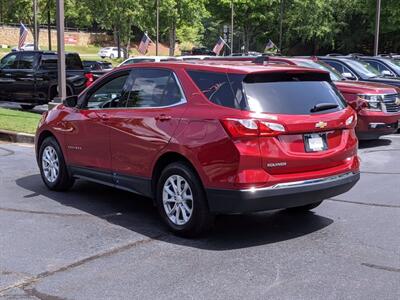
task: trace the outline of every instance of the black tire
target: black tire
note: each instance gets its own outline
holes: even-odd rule
[[[111,54],[110,55],[110,59],[114,59],[115,57],[113,53]]]
[[[23,109],[21,110],[30,110],[34,108],[36,106],[34,105],[26,105],[22,104],[19,106]]]
[[[302,206],[287,208],[287,210],[291,212],[298,213],[307,212],[319,206],[323,201],[318,201],[320,202],[317,202],[309,204]]]
[[[64,157],[60,147],[54,137],[46,137],[41,144],[39,149],[38,162],[42,179],[46,186],[51,190],[60,191],[64,191],[69,189],[74,185],[74,180],[68,172],[67,167],[65,163]],[[52,147],[55,151],[58,157],[59,165],[59,170],[57,178],[54,182],[49,181],[46,177],[43,169],[43,165],[42,161],[43,157],[43,153],[47,146]]]
[[[157,183],[156,196],[157,205],[160,215],[171,231],[178,235],[185,237],[196,237],[208,231],[212,226],[214,222],[214,216],[210,213],[204,190],[200,180],[197,175],[190,166],[182,162],[177,162],[169,165],[163,170]],[[172,222],[168,216],[163,203],[163,187],[169,177],[175,175],[183,177],[189,185],[191,190],[193,200],[192,213],[188,221],[183,225],[178,225]]]

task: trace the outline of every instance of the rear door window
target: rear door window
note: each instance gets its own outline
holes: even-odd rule
[[[27,52],[29,53],[20,53],[18,65],[18,69],[29,70],[35,69],[34,68],[36,64],[37,54]]]
[[[132,72],[134,80],[127,101],[127,107],[137,108],[154,107],[161,107],[168,106],[182,102],[184,98],[174,74],[170,70],[154,69],[134,69]]]

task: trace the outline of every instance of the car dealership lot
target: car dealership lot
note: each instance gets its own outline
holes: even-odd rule
[[[311,213],[303,215],[293,215],[283,211],[218,217],[214,230],[201,239],[187,240],[173,236],[165,228],[149,200],[128,193],[80,180],[69,193],[59,193],[48,191],[41,181],[34,158],[34,149],[30,146],[5,143],[0,144],[0,295],[10,298],[55,299],[170,298],[204,298],[337,299],[349,298],[362,299],[398,299],[400,295],[400,158],[400,135],[393,135],[380,140],[361,144],[362,174],[361,180],[350,192],[327,201]]]

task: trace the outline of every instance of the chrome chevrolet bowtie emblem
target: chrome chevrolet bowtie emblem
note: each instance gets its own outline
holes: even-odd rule
[[[321,121],[315,124],[316,129],[317,128],[321,128],[322,129],[326,127],[327,127],[328,124],[325,122]]]

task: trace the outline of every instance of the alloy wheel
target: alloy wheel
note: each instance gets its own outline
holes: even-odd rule
[[[44,175],[47,180],[52,183],[56,181],[58,177],[59,173],[60,164],[59,163],[59,159],[56,151],[52,146],[48,146],[43,150],[42,157],[42,167]]]
[[[193,194],[190,186],[186,179],[181,176],[177,175],[171,175],[165,182],[163,188],[163,192],[162,197],[164,209],[166,214],[170,221],[176,225],[184,225],[188,223],[193,213]]]

